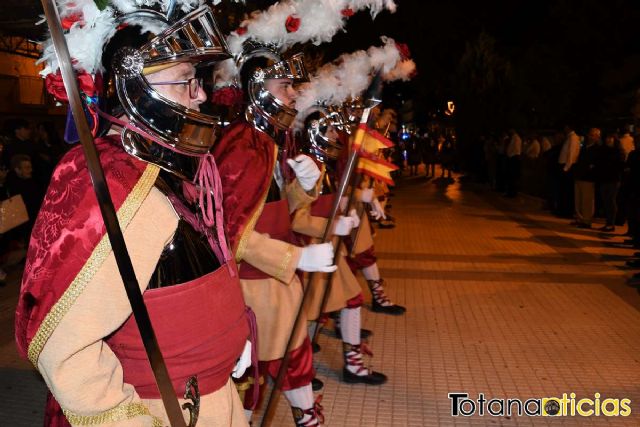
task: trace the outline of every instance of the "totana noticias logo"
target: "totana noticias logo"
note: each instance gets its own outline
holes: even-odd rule
[[[469,398],[469,393],[447,393],[451,403],[451,416],[471,416],[476,415],[483,416],[487,415],[494,416],[576,416],[589,417],[593,416],[616,417],[626,417],[631,415],[631,400],[627,398],[602,398],[601,393],[595,393],[593,398],[583,398],[577,399],[575,393],[564,393],[561,398],[555,397],[533,398],[525,400],[514,398],[494,398],[487,400],[482,392],[478,394],[478,398],[474,400]]]

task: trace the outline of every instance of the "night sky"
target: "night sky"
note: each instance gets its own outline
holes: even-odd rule
[[[427,113],[443,106],[451,98],[462,110],[460,120],[477,113],[482,115],[480,127],[488,129],[499,127],[556,127],[567,121],[580,125],[616,126],[618,122],[630,120],[636,90],[640,89],[640,2],[629,0],[564,0],[508,1],[486,0],[478,2],[399,0],[396,14],[381,13],[373,23],[367,13],[360,13],[350,19],[346,33],[338,35],[331,44],[321,47],[329,60],[343,52],[366,48],[378,42],[378,37],[383,34],[408,44],[420,72],[412,83],[394,85],[389,91],[402,94],[403,99],[414,98],[418,122],[425,120]],[[469,45],[475,46],[481,37],[484,41],[484,55],[471,55],[471,60],[461,63],[465,53],[469,59]]]

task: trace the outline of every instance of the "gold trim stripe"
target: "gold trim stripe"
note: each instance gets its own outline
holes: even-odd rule
[[[249,237],[262,213],[267,197],[269,193],[270,185],[268,185],[260,203],[254,212],[250,220],[245,227],[237,247],[235,259],[238,264],[243,258],[243,257]],[[272,179],[278,156],[278,148],[274,143],[274,160],[270,176],[270,179]]]
[[[153,427],[163,427],[162,420],[152,415],[147,407],[141,403],[123,403],[111,409],[95,415],[86,416],[76,414],[67,410],[63,410],[64,415],[72,425],[89,426],[101,425],[107,423],[111,423],[131,419],[140,416],[150,416],[153,420]]]
[[[293,245],[289,245],[287,249],[286,253],[279,267],[278,274],[277,272],[276,278],[277,278],[284,283],[288,284],[284,275],[290,262],[293,255],[294,250],[294,246]]]
[[[29,345],[28,352],[28,358],[36,368],[39,356],[46,343],[62,319],[70,309],[107,258],[111,251],[110,243],[106,233],[100,241],[85,264],[58,301],[54,305],[45,317]],[[117,213],[118,220],[122,229],[125,230],[153,186],[159,173],[159,168],[153,164],[148,164],[139,180],[120,208]]]

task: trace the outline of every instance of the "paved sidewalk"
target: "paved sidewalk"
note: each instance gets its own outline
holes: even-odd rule
[[[317,355],[318,376],[326,383],[323,405],[328,426],[549,425],[640,425],[640,295],[623,282],[631,272],[620,269],[633,250],[612,247],[623,237],[575,229],[543,212],[527,198],[506,199],[480,187],[411,178],[402,182],[392,203],[398,226],[394,230],[379,230],[375,247],[390,296],[409,310],[404,317],[391,317],[364,310],[364,327],[372,329],[373,367],[389,375],[389,383],[381,387],[345,385],[338,380],[342,365],[339,342],[328,334],[321,337],[322,352]],[[481,392],[488,399],[559,397],[574,392],[578,398],[593,398],[597,391],[605,398],[631,398],[632,418],[593,418],[452,417],[448,392],[466,392],[476,400]],[[281,402],[276,425],[291,426],[289,409]]]
[[[523,198],[508,200],[479,187],[428,181],[421,177],[403,180],[392,202],[398,228],[377,231],[376,248],[388,292],[395,301],[407,307],[408,313],[400,318],[363,311],[363,326],[375,331],[370,343],[375,356],[371,361],[373,368],[390,376],[390,382],[380,387],[341,384],[342,358],[340,344],[329,331],[320,337],[322,351],[315,356],[320,379],[326,383],[323,404],[328,426],[555,425],[640,425],[640,295],[623,282],[632,272],[620,268],[633,250],[616,247],[623,237],[569,227],[566,221],[551,217]],[[475,400],[480,392],[488,399],[559,397],[574,392],[580,398],[593,398],[596,391],[604,398],[631,398],[632,417],[551,418],[507,417],[452,417],[448,392],[466,392]],[[0,425],[41,426],[42,388],[25,363],[18,360],[9,338],[13,320],[12,289],[0,288],[0,378]],[[283,398],[273,425],[292,426],[291,415]],[[5,384],[16,384],[35,399],[16,398],[15,388],[8,389]],[[368,305],[371,295],[365,290]]]

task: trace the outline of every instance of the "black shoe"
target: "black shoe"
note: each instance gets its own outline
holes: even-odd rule
[[[614,232],[615,230],[615,226],[607,225],[604,226],[599,228],[598,227],[598,231],[607,232]]]
[[[360,383],[372,385],[379,385],[383,384],[387,382],[387,376],[381,373],[373,371],[368,371],[371,372],[367,375],[357,375],[352,373],[345,367],[343,370],[343,381],[347,383],[351,383],[353,384]]]
[[[314,354],[320,352],[321,348],[321,347],[318,343],[314,342],[312,342],[312,351]]]
[[[625,263],[628,267],[636,268],[640,268],[640,259],[636,259],[634,260],[630,260]]]
[[[590,224],[581,223],[577,225],[577,228],[582,229],[590,229],[592,228],[591,224]]]
[[[387,314],[394,315],[402,315],[406,312],[406,308],[402,306],[394,304],[390,305],[383,305],[379,304],[374,298],[372,301],[372,311],[374,312]]]
[[[312,388],[313,392],[317,392],[321,391],[324,387],[324,383],[320,380],[314,377],[312,380]]]
[[[378,227],[381,229],[388,229],[395,228],[395,224],[393,222],[386,220],[382,221],[379,221]]]
[[[370,337],[373,333],[372,331],[368,329],[363,328],[361,329],[360,338],[362,339],[366,339]],[[341,330],[338,328],[335,329],[336,338],[342,340]]]

